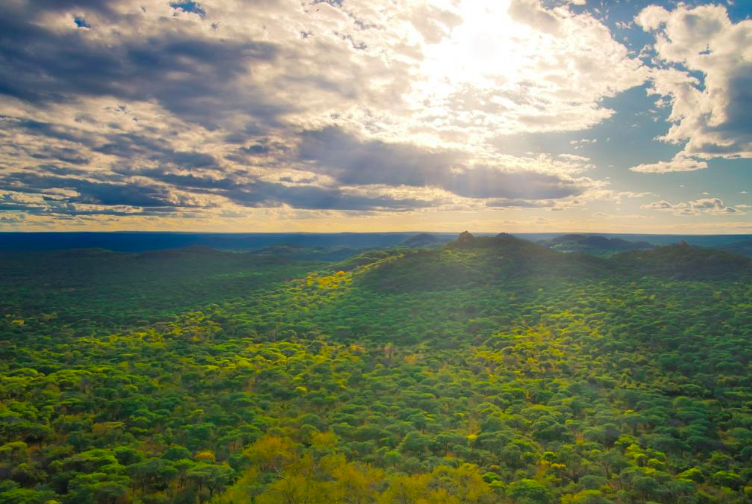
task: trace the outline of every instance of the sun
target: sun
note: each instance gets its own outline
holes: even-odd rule
[[[479,154],[488,149],[488,135],[515,133],[521,129],[520,117],[539,115],[541,96],[536,93],[531,99],[531,83],[537,90],[552,86],[540,76],[540,68],[548,66],[547,58],[551,48],[556,46],[555,37],[532,26],[528,20],[513,16],[510,7],[512,0],[466,0],[453,5],[453,11],[462,20],[446,32],[442,39],[434,43],[426,42],[423,46],[423,59],[412,83],[412,91],[406,101],[413,114],[411,118],[417,125],[409,133],[411,141],[433,148],[445,147],[470,149]],[[547,12],[544,16],[555,16]]]
[[[427,45],[424,50],[425,58],[420,72],[428,81],[428,87],[437,92],[458,90],[468,86],[478,90],[493,89],[514,80],[525,63],[525,53],[519,50],[520,42],[529,37],[530,28],[513,20],[509,13],[510,0],[488,1],[468,0],[458,5],[458,13],[462,20],[461,24],[453,28],[448,35],[438,43]]]

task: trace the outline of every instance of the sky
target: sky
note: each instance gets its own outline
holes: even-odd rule
[[[6,0],[0,2],[0,231],[111,231],[128,230],[252,232],[418,231],[675,233],[680,234],[752,233],[752,3],[748,0],[687,1],[611,0]]]

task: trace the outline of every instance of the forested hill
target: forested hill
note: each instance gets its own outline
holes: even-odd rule
[[[604,257],[608,257],[617,253],[634,250],[645,250],[654,248],[654,245],[645,241],[631,241],[619,238],[610,238],[603,236],[568,234],[545,240],[540,241],[539,244],[552,249],[562,252],[581,252]]]
[[[526,504],[751,503],[752,495],[752,267],[748,258],[682,244],[600,258],[578,253],[563,253],[506,235],[479,238],[464,232],[457,240],[436,247],[371,250],[334,262],[320,260],[322,252],[272,248],[258,253],[227,253],[199,247],[147,253],[116,253],[97,249],[1,255],[0,267],[0,504],[299,503]]]
[[[733,253],[748,256],[752,256],[752,239],[748,239],[746,240],[739,241],[729,244],[723,245],[718,249]]]

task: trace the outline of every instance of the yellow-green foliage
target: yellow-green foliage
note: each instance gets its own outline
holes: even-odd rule
[[[752,283],[748,276],[698,280],[618,269],[616,260],[591,262],[570,254],[562,266],[551,251],[446,247],[430,251],[373,251],[341,264],[270,263],[238,278],[225,265],[190,262],[169,273],[136,261],[138,287],[119,269],[94,271],[88,261],[73,279],[113,277],[108,290],[75,283],[79,297],[72,297],[67,274],[59,272],[1,291],[0,335],[0,504],[61,502],[67,504],[245,503],[326,504],[530,504],[749,504],[752,500],[752,323]]]
[[[325,276],[320,276],[316,273],[309,274],[306,279],[306,285],[310,287],[313,286],[319,289],[327,290],[334,289],[338,289],[351,283],[352,281],[352,273],[343,271],[339,271],[333,274]]]

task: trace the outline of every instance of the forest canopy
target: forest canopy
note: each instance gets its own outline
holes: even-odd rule
[[[0,270],[0,504],[316,503],[691,504],[752,503],[752,269],[749,258],[684,244],[627,251],[602,257],[557,251],[509,236],[477,237],[468,234],[446,245],[421,237],[427,248],[394,247],[338,256],[296,253],[229,253],[201,247],[142,253],[122,253],[96,249],[2,254]]]

